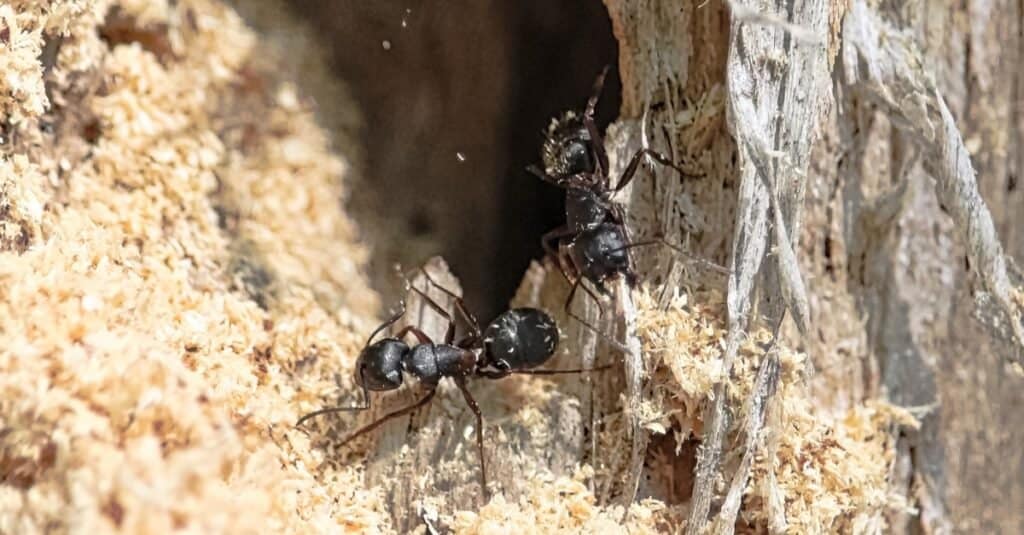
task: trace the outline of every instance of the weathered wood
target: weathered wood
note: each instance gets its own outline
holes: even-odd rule
[[[935,320],[973,314],[981,318],[1006,353],[1019,359],[1018,275],[1008,266],[995,229],[1012,238],[1021,234],[996,198],[994,221],[976,183],[971,159],[980,155],[996,170],[1021,165],[997,147],[1006,145],[991,120],[1008,116],[1008,137],[1020,140],[1021,116],[1003,105],[1020,84],[1005,80],[992,66],[1013,63],[994,56],[1020,57],[1012,46],[1002,51],[998,39],[1018,42],[1019,17],[1008,16],[995,25],[1000,38],[988,32],[993,11],[1019,13],[1019,6],[979,1],[965,10],[971,44],[985,51],[984,63],[966,65],[982,73],[981,81],[962,81],[956,68],[936,72],[936,61],[955,62],[964,56],[955,30],[950,43],[936,41],[942,30],[924,31],[929,20],[938,28],[960,14],[960,7],[936,10],[919,3],[898,13],[886,3],[877,11],[855,1],[844,21],[847,3],[728,3],[729,10],[707,4],[692,10],[660,2],[607,2],[622,48],[623,117],[610,143],[619,153],[642,142],[670,147],[681,161],[694,157],[694,127],[678,119],[700,115],[692,107],[718,83],[713,66],[726,64],[730,127],[739,147],[739,204],[718,193],[705,203],[690,200],[708,195],[708,186],[666,184],[662,173],[650,197],[642,180],[631,189],[630,218],[641,234],[655,227],[714,258],[730,240],[734,251],[748,250],[748,235],[794,246],[774,249],[773,261],[762,264],[760,249],[754,249],[746,268],[735,258],[729,312],[740,311],[754,273],[764,272],[757,311],[770,317],[780,309],[764,297],[779,296],[795,314],[798,331],[819,333],[805,342],[825,368],[811,385],[840,407],[863,396],[886,395],[895,403],[914,408],[922,419],[921,430],[903,430],[912,446],[901,450],[912,456],[913,499],[921,509],[920,527],[940,533],[950,525],[947,494],[965,497],[953,510],[992,509],[995,503],[1011,505],[1022,490],[1009,484],[1009,495],[984,504],[967,490],[977,478],[959,475],[947,490],[951,467],[944,443],[963,444],[964,438],[942,435],[952,431],[937,403],[940,388],[977,406],[1000,399],[960,388],[935,365],[953,357],[940,341],[950,336]],[[971,292],[976,304],[964,300],[949,281],[965,278],[948,240],[921,242],[936,224],[944,236],[959,230],[983,291]],[[717,463],[713,451],[702,451],[698,481],[688,529],[694,531],[717,497],[709,486]],[[691,207],[691,221],[705,214],[740,214],[734,238],[723,237],[722,227],[680,225],[677,206]],[[966,106],[987,121],[967,124],[997,146],[971,148],[955,114]],[[729,16],[733,22],[727,60],[708,29]],[[987,356],[971,366],[957,362],[961,375],[1003,374]],[[840,48],[844,50],[833,92],[840,112],[831,108],[827,72]],[[835,360],[836,347],[822,341],[842,342],[846,356],[865,363],[855,376],[839,372],[857,365]],[[965,83],[987,99],[1008,115],[994,116],[962,90]],[[701,167],[723,173],[721,152],[707,151]],[[727,411],[710,411],[710,433],[724,432]],[[888,163],[876,156],[891,152],[893,187],[877,184]],[[999,427],[1013,416],[985,407],[989,425]],[[953,336],[990,347],[973,327]],[[937,181],[940,205],[928,201],[929,176]],[[780,182],[755,183],[744,177],[757,174],[778,175]],[[907,134],[877,135],[887,119]],[[913,52],[914,44],[948,53],[947,58]],[[805,230],[801,210],[822,227]],[[1005,513],[983,525],[1012,525]],[[922,265],[914,270],[905,255],[912,250]],[[950,226],[940,210],[950,210],[957,226]],[[780,138],[760,131],[781,125]],[[819,129],[825,133],[825,143],[811,143]],[[665,261],[643,257],[645,268]],[[740,339],[732,336],[726,342],[726,354]],[[860,334],[855,334],[859,316],[867,319]],[[804,191],[818,191],[804,206]],[[815,294],[806,301],[793,297],[805,292]],[[870,103],[850,106],[851,97]],[[815,281],[809,285],[799,282],[809,274]],[[842,220],[839,236],[830,226]],[[888,117],[878,121],[875,105]],[[814,317],[815,328],[799,318]],[[974,459],[972,465],[993,465]],[[1001,91],[994,102],[988,94]]]

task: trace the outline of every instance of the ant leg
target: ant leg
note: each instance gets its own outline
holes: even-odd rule
[[[579,277],[574,280],[571,288],[566,300],[564,304],[563,310],[567,313],[571,315],[572,313],[571,309],[571,305],[574,299],[576,292],[578,288],[581,283],[582,278]],[[563,275],[568,279],[568,275],[563,271]]]
[[[482,414],[477,403],[467,388],[464,377],[453,378],[470,408],[475,415],[477,422],[476,436],[481,469],[481,485],[485,499],[489,499],[490,494],[487,486],[486,463],[484,455],[483,438],[483,421]]]
[[[456,309],[462,316],[476,337],[480,337],[481,331],[479,323],[475,316],[470,312],[464,302],[463,298],[434,280],[425,269],[421,266],[419,270],[429,283],[436,288],[444,293],[453,300]]]
[[[655,239],[632,243],[626,245],[612,250],[612,252],[653,245],[661,244],[675,251],[688,260],[694,263],[700,264],[713,271],[728,275],[732,272],[724,267],[704,259],[697,257],[678,246],[669,242],[663,238],[655,238]]]
[[[429,306],[439,314],[444,317],[448,324],[444,340],[444,344],[450,344],[454,339],[456,325],[448,311],[443,308],[435,301],[424,292],[415,286],[411,286],[411,289],[421,297],[425,302]],[[402,332],[407,332],[404,328]]]
[[[544,170],[535,165],[529,165],[526,169],[529,173],[533,174],[543,181],[561,188],[567,187],[566,181],[557,178],[547,174]]]
[[[682,177],[691,179],[703,176],[689,173],[674,163],[668,156],[649,148],[643,148],[635,152],[628,163],[617,185],[611,190],[613,195],[621,190],[632,181],[641,161],[644,156],[649,156],[658,162],[664,165],[672,168],[679,173]]]
[[[600,283],[592,283],[596,289],[592,289],[586,284],[581,284],[581,286],[584,290],[597,305],[599,310],[599,316],[603,316],[604,310],[602,299],[602,297],[611,299],[611,293]]]
[[[577,290],[580,286],[591,297],[598,306],[599,316],[603,315],[604,310],[599,296],[585,284],[583,284],[583,277],[575,277],[575,280],[570,279],[573,283],[564,305],[563,310],[569,315],[578,319],[579,319],[572,311],[571,306]],[[563,275],[568,279],[568,275],[563,271]],[[606,291],[602,291],[603,294],[608,295]]]
[[[598,176],[603,176],[607,182],[607,174],[609,167],[608,155],[605,148],[603,139],[595,123],[594,116],[598,100],[603,89],[604,81],[610,67],[606,65],[602,70],[595,81],[591,95],[587,103],[582,119],[584,126],[587,130],[591,138],[593,150],[596,157],[597,169]]]
[[[570,311],[567,315],[581,324],[588,330],[594,333],[608,343],[608,344],[622,352],[627,354],[631,352],[627,347],[578,315]],[[534,372],[535,374],[544,375],[541,373]],[[508,372],[511,373],[524,373],[522,372]]]
[[[644,156],[649,156],[658,162],[675,170],[685,178],[698,178],[703,175],[695,175],[687,172],[675,164],[669,157],[650,148],[643,148],[636,151],[631,158],[618,183],[612,191],[616,193],[623,189],[633,179],[641,161]]]
[[[370,398],[368,389],[364,387],[362,388],[363,396],[363,403],[361,406],[345,407],[334,407],[317,410],[303,416],[296,422],[295,426],[299,427],[306,421],[317,416],[339,412],[362,411],[370,408]]]
[[[511,374],[538,375],[548,375],[573,374],[602,371],[612,368],[615,364],[608,364],[604,365],[589,368],[565,369],[550,370],[546,369],[534,370],[520,370],[510,371]]]
[[[448,311],[442,307],[428,295],[417,287],[413,285],[405,273],[401,271],[400,267],[396,266],[397,273],[405,283],[406,291],[411,290],[419,295],[427,305],[445,318],[449,322],[445,339],[445,343],[450,343],[454,339],[455,329],[455,325]],[[437,283],[432,280],[425,270],[420,266],[420,271],[427,277],[428,281],[436,286],[440,287]],[[402,331],[403,334],[411,331],[407,328]],[[449,294],[451,293],[442,287],[442,290]],[[401,336],[396,337],[401,338]]]
[[[432,339],[419,328],[412,326],[406,326],[395,335],[395,338],[401,339],[403,337],[408,333],[412,333],[418,340],[422,344],[433,344]]]
[[[388,413],[377,420],[361,428],[343,440],[338,446],[343,446],[356,438],[377,428],[389,420],[412,412],[425,405],[432,399],[437,390],[432,389],[421,399],[413,404],[398,410]]]
[[[628,348],[602,331],[579,315],[572,311],[571,306],[575,294],[578,287],[583,287],[584,291],[597,303],[599,316],[603,315],[603,308],[600,298],[583,283],[582,277],[577,277],[574,282],[564,306],[564,310],[569,317],[577,321],[587,329],[594,333],[616,348],[625,353],[629,352]]]
[[[556,258],[560,256],[557,249],[552,246],[551,242],[559,240],[573,236],[576,233],[566,225],[563,225],[552,230],[542,235],[541,242],[542,247],[546,254],[551,257]]]
[[[559,269],[568,282],[572,280],[568,275],[565,266],[564,257],[556,244],[554,247],[551,242],[559,243],[562,239],[574,236],[576,233],[565,224],[544,234],[541,239],[542,248],[547,256],[553,259],[557,264]]]
[[[406,305],[404,299],[399,302],[399,311],[396,313],[383,323],[376,329],[372,332],[365,345],[365,346],[369,346],[374,338],[383,330],[389,327],[398,321],[406,312]]]

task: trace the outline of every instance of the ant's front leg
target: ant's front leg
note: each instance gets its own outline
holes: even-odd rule
[[[296,427],[300,426],[306,421],[310,419],[321,415],[342,412],[353,412],[366,410],[370,408],[370,396],[367,387],[362,387],[363,397],[363,404],[350,407],[334,407],[317,410],[303,416],[295,423]]]
[[[479,338],[481,335],[481,329],[479,323],[474,315],[470,312],[463,299],[463,298],[434,280],[422,265],[419,270],[428,282],[430,284],[444,293],[452,300],[457,310],[469,326],[473,336]]]
[[[583,124],[591,138],[591,147],[596,157],[597,167],[597,176],[607,179],[609,167],[609,162],[607,152],[604,146],[604,141],[596,125],[594,117],[598,100],[603,89],[604,83],[609,67],[605,66],[595,81],[592,92],[582,117]]]
[[[343,446],[356,438],[377,428],[389,420],[412,412],[427,404],[434,397],[436,390],[432,388],[422,399],[404,408],[394,411],[383,416],[377,420],[361,428],[340,442],[338,446]]]

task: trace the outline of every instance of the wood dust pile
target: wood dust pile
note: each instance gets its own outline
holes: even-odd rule
[[[15,1],[0,9],[0,251],[0,533],[33,533],[46,531],[156,533],[389,531],[389,520],[378,490],[364,486],[359,457],[314,447],[309,435],[292,427],[299,415],[353,390],[350,370],[366,335],[377,324],[378,300],[362,275],[368,254],[356,241],[356,228],[342,210],[346,164],[329,150],[329,142],[296,86],[272,78],[273,64],[235,13],[213,1],[160,2],[67,0],[49,2]],[[783,351],[781,400],[774,463],[759,455],[741,518],[753,528],[784,519],[793,532],[854,531],[878,522],[893,500],[887,495],[888,427],[902,414],[882,406],[863,406],[834,419],[815,414],[799,382],[802,356]],[[699,437],[699,409],[720,373],[721,304],[685,307],[680,301],[663,313],[641,298],[641,332],[649,358],[659,361],[650,424],[685,438],[691,429]],[[583,464],[572,478],[537,478],[530,492],[515,499],[498,497],[482,510],[458,512],[447,522],[459,532],[530,531],[661,531],[685,516],[680,505],[646,499],[628,510],[598,506],[586,483],[595,472]],[[752,343],[740,367],[733,396],[747,396],[759,354]]]

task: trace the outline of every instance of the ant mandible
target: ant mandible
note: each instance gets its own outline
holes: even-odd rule
[[[531,165],[528,170],[543,180],[566,190],[566,224],[544,234],[541,241],[545,253],[554,259],[563,275],[572,285],[565,304],[566,313],[586,324],[571,312],[571,303],[584,278],[591,282],[601,295],[610,295],[604,282],[621,275],[631,288],[638,280],[628,252],[630,248],[659,243],[683,251],[661,239],[642,242],[631,242],[626,227],[624,209],[611,198],[632,181],[643,158],[648,157],[679,172],[685,178],[695,178],[680,168],[668,157],[650,148],[641,148],[633,154],[617,184],[613,188],[609,172],[609,164],[603,138],[597,128],[594,115],[608,70],[606,66],[597,78],[582,117],[570,111],[549,125],[541,152],[544,170]],[[584,284],[583,289],[600,305],[600,299]]]
[[[304,415],[296,422],[297,427],[314,417],[337,412],[362,411],[370,408],[370,391],[390,391],[402,387],[404,374],[409,374],[427,389],[426,395],[409,406],[390,412],[353,432],[341,442],[340,446],[376,429],[389,420],[411,413],[430,402],[441,379],[447,377],[453,380],[476,418],[476,437],[480,466],[480,482],[485,498],[489,497],[486,466],[483,448],[483,417],[478,405],[467,387],[467,379],[473,376],[499,380],[512,374],[547,375],[579,373],[611,368],[611,364],[587,369],[541,370],[532,369],[547,363],[554,354],[559,340],[559,330],[553,318],[542,310],[527,307],[513,308],[502,313],[483,329],[458,295],[439,284],[421,266],[419,270],[428,282],[452,299],[455,309],[469,328],[467,335],[455,341],[456,323],[449,313],[423,291],[406,281],[406,287],[416,292],[427,305],[441,315],[448,323],[443,343],[437,344],[417,326],[405,326],[394,335],[373,341],[384,330],[399,321],[406,312],[405,299],[400,301],[399,310],[372,332],[356,361],[355,382],[363,391],[363,405],[325,408]],[[411,333],[419,342],[411,347],[402,338]]]

